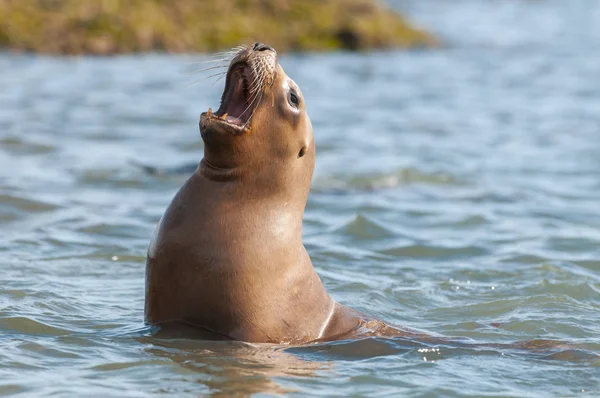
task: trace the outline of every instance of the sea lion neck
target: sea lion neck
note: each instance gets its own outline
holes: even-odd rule
[[[229,200],[238,200],[245,201],[253,199],[260,200],[275,206],[288,203],[301,217],[303,215],[310,187],[314,165],[314,156],[308,156],[304,159],[276,159],[265,157],[260,161],[256,159],[247,162],[231,163],[220,162],[216,164],[212,162],[210,157],[205,156],[200,162],[195,174],[203,180],[216,184],[213,189],[218,189],[219,195],[223,195]]]
[[[274,246],[287,250],[303,250],[302,237],[302,223],[306,198],[295,192],[275,190],[267,191],[262,183],[235,175],[236,171],[216,171],[205,165],[205,169],[199,168],[185,184],[184,189],[197,212],[205,215],[210,221],[206,219],[205,228],[211,231],[209,240],[220,245],[223,234],[241,244],[265,239],[273,244],[263,249],[266,260]],[[264,270],[265,262],[257,263],[258,269],[253,271]],[[213,214],[220,214],[219,220],[211,220]],[[257,234],[257,228],[264,229],[265,233]],[[229,225],[238,225],[235,229],[229,231]],[[291,266],[289,262],[280,271]],[[243,268],[252,269],[248,263]],[[210,178],[205,174],[212,174]]]
[[[200,163],[198,167],[198,171],[201,176],[211,181],[220,182],[233,181],[241,179],[241,170],[237,167],[220,167],[212,164],[205,158],[203,158]]]

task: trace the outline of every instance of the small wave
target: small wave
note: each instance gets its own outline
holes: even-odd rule
[[[0,194],[0,206],[2,210],[0,214],[0,221],[4,218],[10,219],[12,217],[18,217],[30,213],[37,213],[53,211],[60,208],[60,206],[50,203],[19,196],[12,194]]]
[[[96,223],[87,225],[77,229],[78,231],[92,236],[96,235],[126,238],[135,238],[143,235],[147,230],[137,225],[119,224]]]
[[[303,346],[286,349],[286,352],[294,353],[302,358],[314,360],[345,360],[349,361],[393,355],[403,354],[411,351],[418,347],[425,347],[425,345],[417,342],[403,339],[389,338],[370,338],[355,340],[345,340],[325,343],[307,346]]]
[[[72,333],[68,330],[43,323],[33,319],[25,317],[6,317],[1,319],[0,320],[0,330],[13,334],[18,334],[50,336],[63,336]]]
[[[23,393],[28,390],[27,389],[27,388],[21,385],[10,384],[4,385],[0,386],[0,396],[5,396]]]
[[[498,262],[505,263],[530,264],[538,264],[549,260],[547,258],[529,254],[510,254],[502,257]]]
[[[541,356],[541,359],[548,360],[560,361],[577,362],[593,362],[596,366],[600,366],[600,357],[599,355],[589,351],[580,349],[570,349],[556,352]]]
[[[406,246],[396,247],[380,251],[380,253],[398,257],[423,258],[439,258],[448,259],[465,258],[463,257],[471,258],[477,256],[482,256],[488,253],[488,250],[484,248],[476,246],[471,246],[449,247],[420,244],[412,244]]]
[[[353,219],[334,230],[333,232],[340,233],[363,239],[375,239],[392,237],[396,235],[393,231],[386,227],[382,224],[362,214],[357,214]]]
[[[56,151],[56,146],[39,142],[33,142],[27,141],[20,137],[9,136],[0,138],[0,148],[7,150],[11,154],[19,153],[20,154],[40,154],[44,155]]]
[[[193,162],[182,164],[175,166],[166,166],[162,167],[143,163],[133,160],[128,163],[149,175],[158,177],[181,176],[188,176],[192,174],[198,166],[198,162]]]
[[[166,361],[159,359],[152,360],[135,361],[127,362],[123,362],[107,363],[91,367],[90,370],[95,371],[107,372],[124,370],[137,367],[143,366],[147,366],[164,364]]]
[[[598,289],[588,282],[580,281],[558,281],[546,279],[542,279],[529,289],[535,293],[542,295],[565,296],[578,301],[580,306],[584,304],[582,302],[588,301],[592,303],[598,299]]]
[[[529,340],[511,343],[500,343],[451,340],[437,344],[416,341],[412,339],[398,338],[369,337],[364,339],[338,341],[309,346],[289,348],[284,351],[296,354],[302,358],[313,360],[327,361],[331,360],[354,361],[392,355],[410,358],[417,358],[425,362],[432,362],[458,356],[503,356],[507,354],[514,356],[523,356],[533,359],[554,360],[572,362],[600,362],[600,355],[583,345],[580,346],[557,340]]]
[[[108,168],[106,169],[93,169],[75,170],[73,171],[79,183],[92,186],[107,185],[122,188],[140,188],[144,186],[144,181],[137,176],[132,175],[125,170],[118,168]]]
[[[54,344],[40,344],[36,342],[31,341],[27,341],[23,342],[19,345],[19,349],[29,351],[33,353],[40,354],[46,357],[60,358],[69,359],[74,359],[83,357],[78,353],[73,352],[63,349],[59,349],[48,346]]]
[[[338,190],[377,190],[381,189],[392,188],[403,185],[416,184],[441,185],[463,185],[464,182],[445,172],[426,172],[413,168],[407,168],[391,173],[356,176],[351,175],[347,178],[334,176],[317,179],[313,182],[313,190],[320,191],[326,191],[331,189]]]

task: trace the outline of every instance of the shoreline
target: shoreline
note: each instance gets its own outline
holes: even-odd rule
[[[218,5],[192,0],[173,0],[167,4],[159,0],[99,0],[83,2],[76,0],[0,0],[0,51],[62,55],[110,55],[136,53],[208,54],[255,41],[265,42],[282,52],[325,52],[335,50],[357,51],[372,50],[429,48],[439,46],[439,40],[430,33],[414,26],[400,14],[374,0],[220,0]]]

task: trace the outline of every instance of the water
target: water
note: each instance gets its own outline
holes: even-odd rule
[[[283,68],[302,86],[316,133],[318,152],[317,167],[305,219],[305,243],[317,269],[334,299],[393,323],[483,342],[507,342],[544,337],[578,343],[593,351],[600,352],[600,78],[600,3],[588,1],[395,1],[424,26],[438,31],[449,47],[434,51],[282,56]],[[0,395],[43,396],[148,396],[171,393],[177,396],[271,394],[346,396],[479,397],[599,396],[599,360],[587,351],[546,354],[506,350],[433,347],[404,340],[372,339],[289,349],[153,337],[143,322],[145,252],[154,226],[186,175],[151,176],[131,164],[132,160],[167,169],[199,161],[202,151],[197,125],[199,112],[217,106],[222,84],[203,80],[191,86],[194,57],[158,55],[67,59],[0,54],[0,255]]]

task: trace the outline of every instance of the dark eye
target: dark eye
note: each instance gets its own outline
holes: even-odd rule
[[[290,102],[296,107],[298,107],[299,103],[299,100],[297,96],[294,92],[290,92]]]

